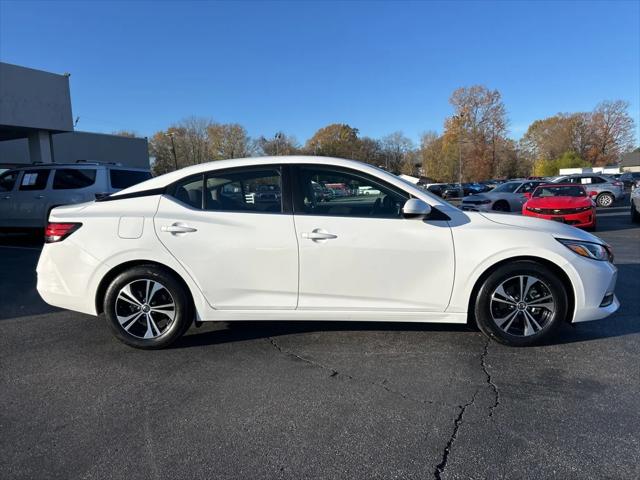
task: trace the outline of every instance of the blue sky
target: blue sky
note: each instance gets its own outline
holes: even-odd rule
[[[78,130],[108,132],[127,128],[147,137],[190,114],[244,125],[251,136],[272,135],[279,129],[304,141],[317,129],[335,121],[358,127],[363,135],[379,137],[399,129],[415,141],[426,130],[441,131],[444,118],[452,113],[448,98],[456,87],[482,84],[501,91],[509,114],[512,137],[519,138],[533,120],[563,112],[591,110],[602,99],[624,99],[631,102],[631,114],[640,126],[640,2],[317,2],[69,2],[0,1],[0,60],[59,73],[70,72],[73,113],[80,118]]]

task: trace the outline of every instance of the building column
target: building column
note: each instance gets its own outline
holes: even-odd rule
[[[28,139],[29,153],[31,163],[52,163],[53,161],[52,145],[51,136],[49,132],[45,130],[41,130],[29,135]]]

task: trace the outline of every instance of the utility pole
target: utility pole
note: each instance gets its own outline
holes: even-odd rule
[[[171,133],[166,133],[165,136],[167,136],[171,139],[172,151],[173,156],[174,160],[175,170],[178,170],[177,156],[175,147],[174,138],[175,133],[173,132],[169,132]]]
[[[459,115],[453,116],[458,119],[459,123],[459,136],[458,140],[459,146],[459,181],[460,189],[463,190],[462,185],[462,148],[463,140],[462,142],[463,128],[463,121],[465,117],[465,113],[460,113]]]

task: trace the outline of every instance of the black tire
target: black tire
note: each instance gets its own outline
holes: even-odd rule
[[[175,278],[173,274],[155,265],[143,265],[132,268],[121,273],[110,283],[105,294],[104,307],[106,321],[116,338],[130,346],[142,349],[159,349],[167,347],[183,335],[192,323],[194,318],[192,301],[183,284]],[[138,305],[131,301],[126,293],[122,296],[122,289],[127,287]],[[152,310],[156,307],[166,306],[167,302],[172,302],[172,307],[164,310]],[[158,288],[155,292],[149,292],[149,285],[159,284],[162,288]],[[134,318],[130,322],[121,323],[118,317],[124,319],[130,315]],[[142,310],[146,308],[153,321],[149,322],[147,315]],[[153,336],[149,338],[144,338],[150,331]]]
[[[550,336],[560,322],[566,318],[568,303],[566,288],[563,283],[554,272],[542,264],[532,261],[515,261],[500,266],[484,280],[478,291],[474,311],[476,322],[481,331],[490,338],[508,346],[526,346],[535,344]],[[525,299],[529,302],[521,302],[517,296],[509,297],[519,301],[512,306],[500,300],[502,294],[496,294],[496,299],[492,300],[495,291],[501,286],[507,285],[504,290],[513,286],[513,282],[519,282],[520,276],[525,277],[530,276],[538,279],[539,283],[532,283]],[[542,298],[551,295],[553,303],[553,312],[547,308],[529,307],[528,304],[535,305],[536,298]],[[498,309],[505,309],[506,314],[500,314],[498,320],[505,318],[513,314],[510,326],[506,322],[502,324],[506,329],[501,328],[494,319],[494,315]],[[533,333],[526,335],[526,325],[535,326],[528,318],[533,316],[540,329],[532,328]],[[520,303],[525,303],[525,308],[521,310]],[[525,309],[529,316],[525,320]],[[540,295],[534,298],[534,294]]]
[[[493,208],[494,211],[505,212],[510,212],[511,210],[509,205],[508,202],[504,201],[498,201],[494,203]]]
[[[608,208],[612,206],[615,201],[615,197],[610,193],[606,192],[602,192],[604,193],[599,194],[596,199],[596,204],[600,207],[604,208]]]
[[[636,209],[633,203],[631,203],[631,221],[634,223],[640,223],[640,213]]]

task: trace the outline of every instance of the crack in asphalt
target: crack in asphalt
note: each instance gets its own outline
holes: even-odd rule
[[[492,417],[495,409],[499,406],[500,402],[500,395],[499,390],[497,386],[493,381],[492,377],[488,370],[486,362],[486,358],[488,354],[488,348],[491,341],[489,338],[487,338],[481,358],[481,366],[486,378],[486,381],[492,390],[494,395],[494,404],[489,407],[489,417]]]
[[[445,470],[447,465],[449,455],[452,447],[457,437],[458,431],[463,420],[467,408],[475,403],[475,400],[479,390],[476,390],[470,401],[463,405],[457,406],[460,410],[454,422],[454,427],[451,435],[444,449],[441,462],[436,467],[434,471],[434,478],[437,480],[442,480],[442,474]]]
[[[282,354],[316,367],[329,371],[330,373],[329,377],[333,378],[339,376],[347,378],[351,380],[367,384],[381,388],[391,394],[399,396],[403,399],[427,405],[438,405],[449,406],[450,404],[415,398],[400,391],[393,389],[386,384],[387,380],[386,379],[381,382],[362,381],[349,374],[337,371],[333,368],[318,362],[311,360],[291,351],[283,349],[273,337],[267,337],[271,345]]]
[[[458,435],[459,430],[463,422],[464,416],[468,408],[474,405],[480,389],[477,389],[467,403],[463,405],[458,405],[459,412],[454,421],[453,430],[444,448],[440,463],[435,467],[434,476],[435,480],[441,480],[444,472],[446,468],[453,445]],[[351,375],[340,372],[331,367],[304,357],[294,352],[283,349],[273,337],[268,337],[269,342],[279,352],[284,355],[330,372],[329,377],[333,377],[342,376],[354,381],[360,381]],[[500,392],[491,375],[486,360],[490,339],[487,340],[480,355],[480,366],[484,374],[486,383],[493,393],[494,401],[489,408],[488,418],[492,418],[495,410],[500,404]],[[448,405],[441,402],[436,402],[414,398],[404,393],[391,388],[386,385],[386,379],[381,382],[365,382],[371,385],[381,388],[390,393],[414,402],[431,405],[435,404]]]
[[[434,472],[434,476],[436,480],[441,480],[443,474],[446,468],[451,449],[456,439],[465,413],[467,408],[475,404],[475,399],[480,390],[476,390],[469,402],[459,407],[460,411],[454,422],[454,426],[453,431],[444,449],[441,463],[437,465]],[[500,404],[500,395],[498,387],[493,381],[492,377],[488,370],[486,362],[486,358],[488,354],[488,348],[491,341],[488,337],[480,357],[480,365],[485,377],[486,383],[492,391],[494,396],[494,402],[489,408],[488,418],[492,418],[494,411]]]

